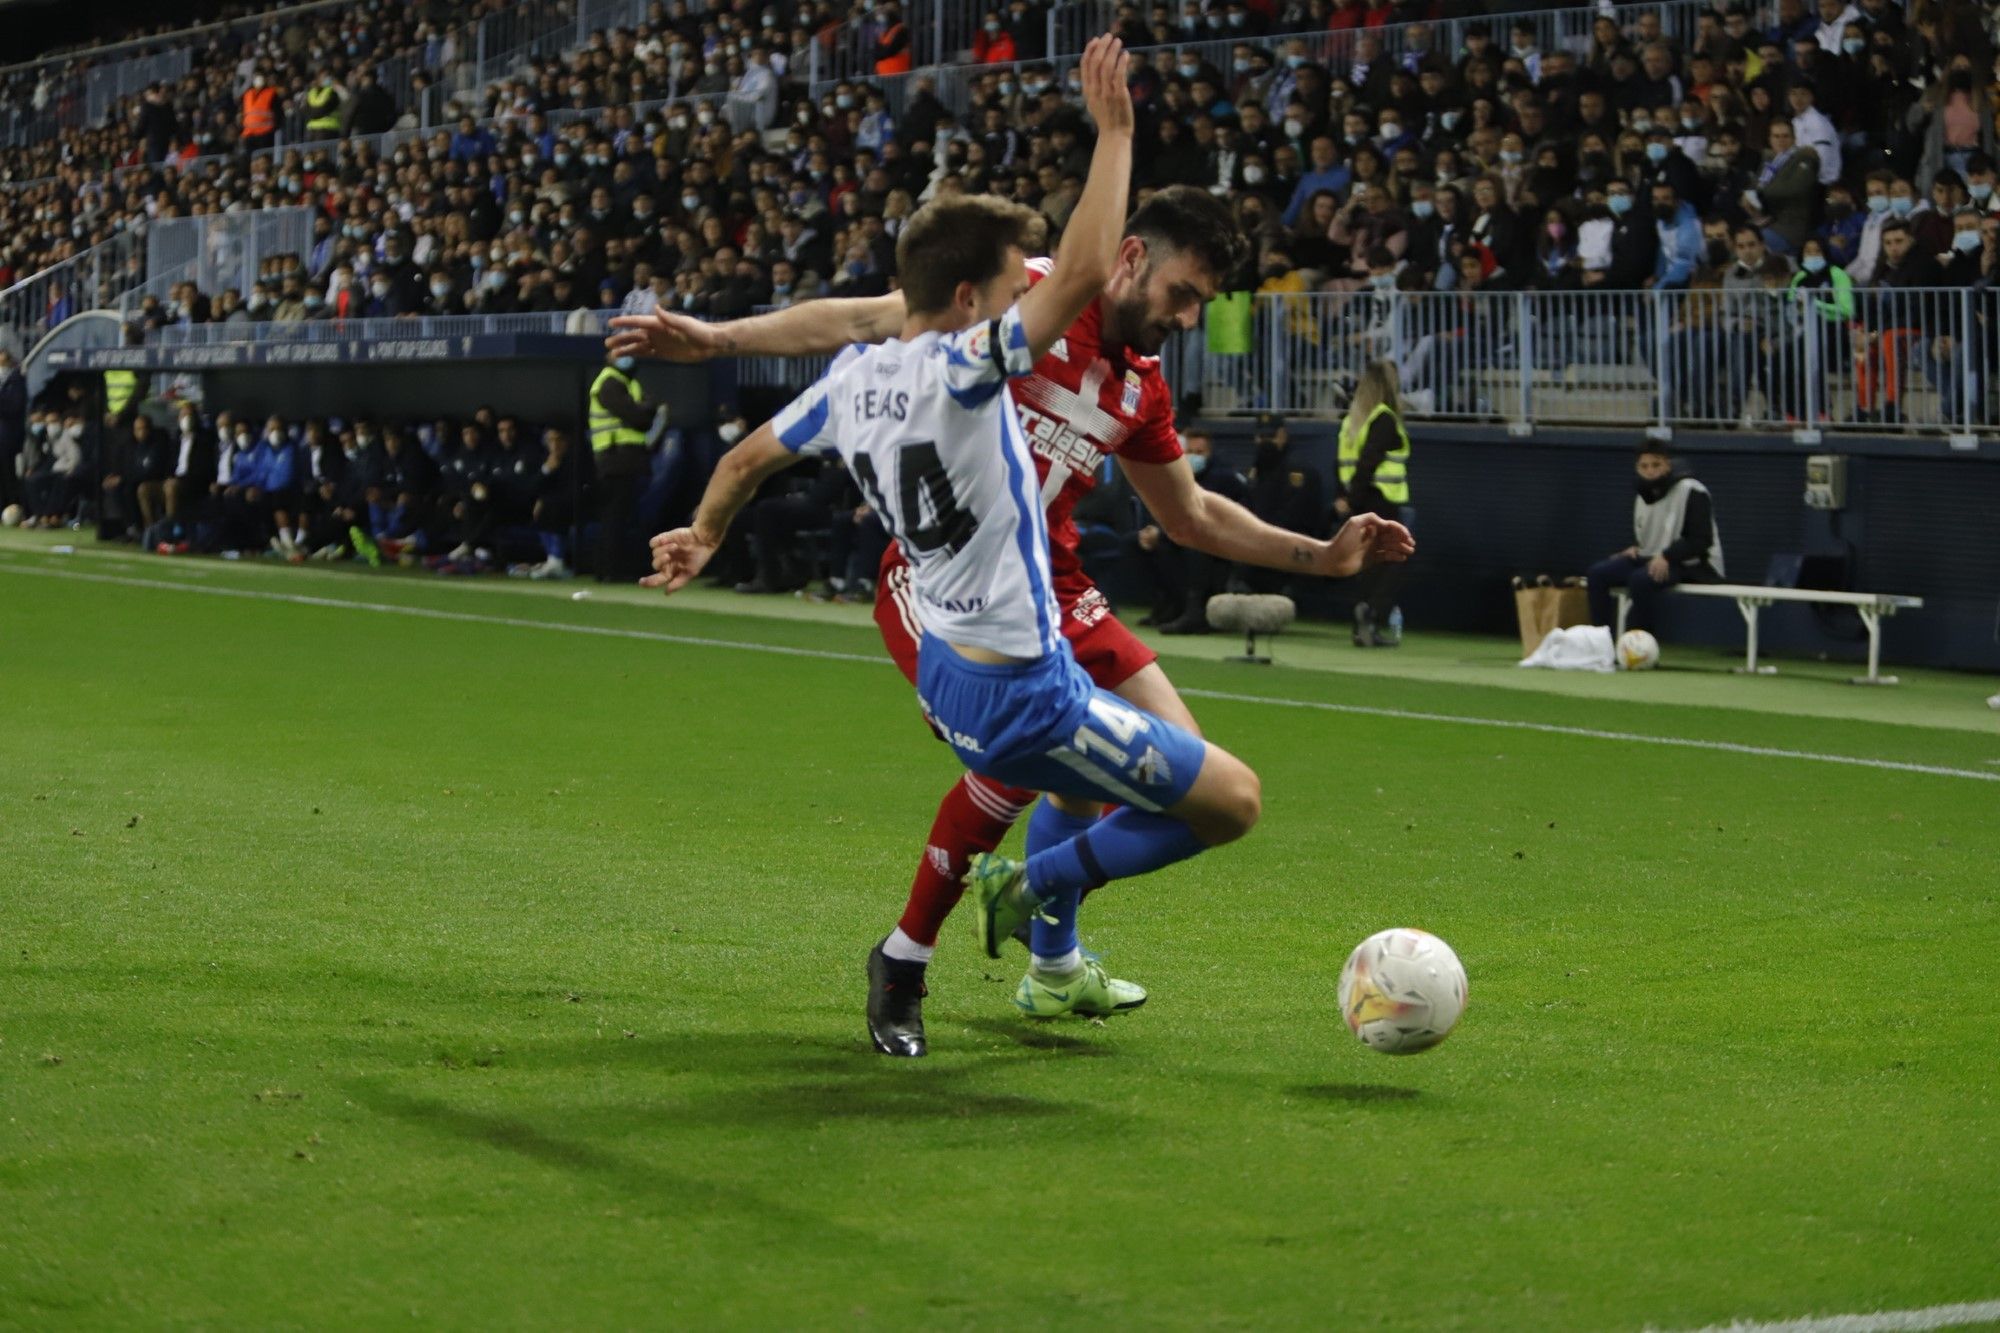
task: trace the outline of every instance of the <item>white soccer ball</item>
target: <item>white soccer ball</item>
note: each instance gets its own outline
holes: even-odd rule
[[[20,525],[25,521],[26,515],[24,508],[18,504],[8,504],[0,513],[0,524],[9,527],[15,527]]]
[[[1414,928],[1394,928],[1374,934],[1358,945],[1349,957],[1339,979],[1338,998],[1347,1026],[1363,1044],[1387,1054],[1415,1054],[1432,1048],[1448,1036],[1465,1008],[1468,987],[1465,971],[1454,951],[1441,938]]]
[[[1633,628],[1619,638],[1616,653],[1618,667],[1630,671],[1648,670],[1655,667],[1659,660],[1660,650],[1658,642],[1654,635],[1647,631]]]

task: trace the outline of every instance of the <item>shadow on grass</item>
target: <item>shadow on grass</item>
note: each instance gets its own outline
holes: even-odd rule
[[[1048,1022],[1033,1022],[1023,1019],[978,1018],[960,1020],[959,1024],[968,1029],[1006,1040],[1024,1048],[1043,1051],[1055,1051],[1082,1057],[1102,1057],[1115,1055],[1117,1049],[1082,1033],[1075,1024],[1066,1025],[1073,1030],[1065,1031]]]
[[[1421,1095],[1418,1089],[1382,1085],[1360,1084],[1314,1084],[1295,1086],[1287,1090],[1292,1094],[1314,1100],[1363,1104],[1416,1101]]]
[[[438,1098],[394,1090],[369,1081],[351,1081],[347,1091],[359,1103],[376,1112],[416,1126],[582,1176],[593,1177],[627,1195],[639,1194],[676,1214],[698,1214],[707,1218],[736,1218],[763,1231],[779,1230],[820,1236],[833,1235],[855,1242],[871,1242],[870,1235],[734,1185],[717,1183],[666,1170],[651,1161],[550,1132],[522,1118],[454,1105]]]

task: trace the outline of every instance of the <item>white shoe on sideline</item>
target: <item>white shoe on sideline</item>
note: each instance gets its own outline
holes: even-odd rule
[[[461,543],[449,552],[448,559],[455,561],[464,561],[470,559],[473,554],[473,549],[469,544]]]
[[[560,557],[550,556],[545,561],[531,569],[529,577],[535,580],[564,579],[570,577],[570,570]]]

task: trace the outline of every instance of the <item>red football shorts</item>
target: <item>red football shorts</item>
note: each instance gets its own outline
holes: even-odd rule
[[[1114,690],[1157,659],[1157,655],[1117,620],[1101,591],[1080,576],[1059,582],[1056,590],[1063,633],[1079,663],[1100,688]],[[892,543],[885,552],[876,586],[874,616],[885,644],[898,669],[915,685],[921,625],[916,613],[910,571],[898,547]]]

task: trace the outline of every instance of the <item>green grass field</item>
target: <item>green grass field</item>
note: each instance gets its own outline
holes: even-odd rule
[[[1091,899],[1084,936],[1154,1000],[1108,1025],[1027,1026],[1007,1002],[1022,960],[986,963],[955,919],[932,971],[929,1061],[874,1056],[859,1019],[864,953],[893,922],[937,797],[956,774],[858,610],[709,597],[667,606],[631,594],[157,559],[53,554],[19,535],[0,551],[0,809],[8,866],[0,896],[0,1326],[27,1327],[1663,1329],[2000,1299],[2000,725],[1980,704],[1990,682],[1911,672],[1899,692],[1851,690],[1841,668],[1792,664],[1774,681],[1730,677],[1725,654],[1669,654],[1676,671],[1576,681],[1513,671],[1507,642],[1414,637],[1405,655],[1352,653],[1324,628],[1279,641],[1277,669],[1223,665],[1224,640],[1177,644],[1166,663],[1210,733],[1261,770],[1266,820],[1244,843]],[[1332,996],[1341,961],[1361,936],[1400,923],[1441,933],[1467,963],[1472,1003],[1453,1040],[1421,1058],[1376,1056],[1347,1036]],[[1884,767],[1636,740],[1661,737],[1864,758]]]

